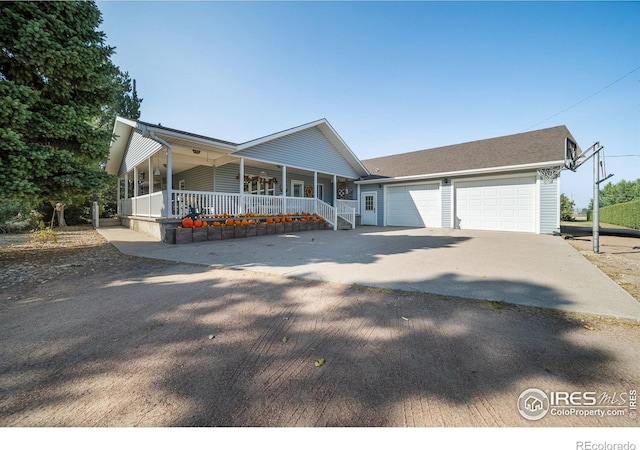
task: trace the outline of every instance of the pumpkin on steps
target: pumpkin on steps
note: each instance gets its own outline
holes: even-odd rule
[[[232,226],[234,224],[234,220],[231,218],[227,218],[225,222],[225,225],[230,226]]]
[[[183,228],[192,228],[194,224],[194,223],[193,219],[187,217],[183,219],[182,220],[182,224]]]
[[[197,218],[194,222],[193,220],[193,227],[197,228],[202,227],[202,221],[198,219]]]

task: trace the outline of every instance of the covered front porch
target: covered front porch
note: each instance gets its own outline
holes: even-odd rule
[[[217,215],[240,216],[267,216],[313,214],[320,216],[334,229],[346,225],[355,227],[359,210],[355,181],[359,176],[358,170],[354,170],[354,162],[346,159],[351,153],[328,124],[323,120],[243,144],[236,144],[141,122],[135,122],[119,118],[114,134],[129,136],[115,141],[111,153],[120,163],[118,174],[118,214],[123,224],[161,239],[165,228],[177,226],[183,217],[192,214],[204,217],[213,217]]]

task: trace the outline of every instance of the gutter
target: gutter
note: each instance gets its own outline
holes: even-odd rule
[[[355,183],[364,185],[369,184],[382,184],[400,181],[408,181],[415,180],[432,179],[448,177],[471,175],[478,175],[490,173],[516,171],[520,170],[535,169],[553,166],[564,166],[564,159],[557,161],[552,161],[537,163],[524,164],[512,166],[496,167],[480,169],[474,169],[427,174],[393,177],[355,181]]]

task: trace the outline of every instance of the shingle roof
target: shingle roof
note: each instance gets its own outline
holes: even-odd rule
[[[565,138],[569,137],[575,142],[567,127],[563,125],[551,128],[436,148],[375,158],[361,161],[372,175],[380,175],[390,177],[397,177],[423,175],[489,168],[564,161]]]

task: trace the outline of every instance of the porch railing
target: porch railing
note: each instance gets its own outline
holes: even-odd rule
[[[360,214],[359,205],[359,201],[357,200],[345,200],[339,199],[336,201],[336,205],[344,205],[354,209],[356,214]]]
[[[337,217],[339,217],[350,223],[352,228],[355,228],[356,216],[356,210],[345,202],[338,201],[336,207],[336,211]]]
[[[167,191],[158,192],[132,198],[123,199],[119,200],[119,213],[128,216],[161,217],[182,217],[190,213],[190,207],[195,207],[200,214],[207,215],[222,214],[235,215],[249,212],[261,215],[271,215],[307,212],[308,213],[317,213],[335,228],[338,216],[342,217],[355,227],[355,209],[350,207],[351,201],[338,201],[336,207],[315,198],[256,195],[229,193],[216,193],[210,192],[177,190],[172,192],[170,212],[166,214],[166,199]],[[241,210],[240,205],[244,196],[244,202]]]

